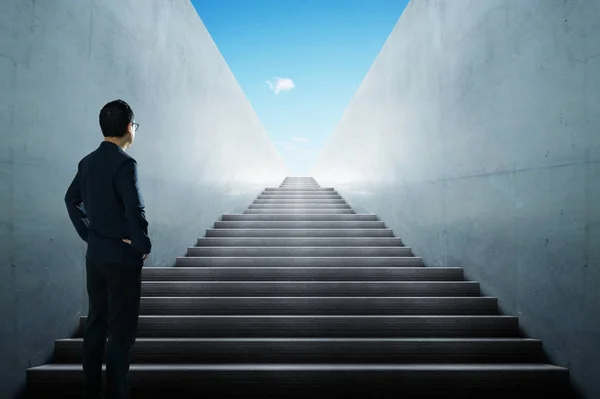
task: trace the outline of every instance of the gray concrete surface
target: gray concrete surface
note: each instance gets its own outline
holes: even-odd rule
[[[131,154],[138,160],[142,189],[155,250],[147,265],[172,265],[222,213],[242,210],[266,186],[279,184],[286,174],[283,162],[191,4],[184,0],[101,0],[60,0],[48,2],[29,0],[0,0],[0,256],[0,397],[8,399],[16,396],[24,381],[26,367],[44,363],[53,350],[54,339],[68,337],[77,326],[78,316],[86,312],[84,278],[84,246],[70,224],[63,201],[65,190],[73,177],[80,158],[97,147],[102,139],[98,124],[98,111],[108,101],[121,97],[131,104],[140,125]]]
[[[485,294],[499,297],[503,312],[519,316],[524,333],[542,339],[551,362],[570,368],[573,385],[588,399],[600,398],[600,165],[600,2],[593,0],[412,0],[400,19],[329,140],[312,173],[322,186],[335,186],[355,209],[377,213],[430,266],[464,266],[469,279],[480,280]]]

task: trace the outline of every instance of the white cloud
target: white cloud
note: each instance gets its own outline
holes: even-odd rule
[[[294,137],[293,136],[292,141],[299,143],[305,143],[309,142],[309,138],[303,137]]]
[[[271,81],[266,81],[270,88],[274,91],[276,95],[280,92],[283,91],[289,91],[295,88],[294,82],[291,80],[293,79],[276,77]]]

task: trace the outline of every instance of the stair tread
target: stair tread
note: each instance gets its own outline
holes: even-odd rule
[[[400,258],[421,259],[420,257],[412,256],[296,256],[292,257],[280,256],[218,256],[219,259],[250,259],[254,260],[267,259],[279,259],[283,260],[294,259],[321,259],[328,260],[341,259],[352,260],[385,259],[396,259]],[[181,256],[177,258],[200,259],[213,259],[216,257],[206,256]],[[205,247],[208,248],[223,248],[221,247]],[[257,248],[255,247],[243,247],[246,248]],[[273,248],[282,248],[280,247],[270,247]],[[343,249],[347,247],[339,247]],[[369,249],[373,247],[365,247]],[[390,247],[382,247],[386,249]],[[189,247],[192,248],[199,248],[197,247]]]
[[[415,300],[424,301],[431,300],[450,301],[458,299],[471,300],[469,301],[480,300],[485,300],[496,299],[496,297],[484,296],[449,296],[445,297],[433,296],[256,296],[251,296],[173,296],[141,296],[141,298],[146,299],[158,300],[159,299],[172,299],[176,300],[189,299],[209,299],[213,300],[234,299],[263,299],[267,300],[284,299],[319,300],[351,300],[362,299],[385,300]]]
[[[365,319],[407,319],[432,319],[436,320],[445,319],[473,319],[510,320],[517,320],[518,316],[500,315],[140,315],[139,319],[232,319],[266,319],[270,320],[277,319]],[[88,316],[80,316],[81,319],[86,319]]]
[[[300,371],[307,370],[320,371],[337,370],[341,371],[348,370],[395,371],[436,371],[440,370],[447,371],[501,371],[505,370],[518,371],[568,371],[562,367],[544,363],[522,364],[518,363],[500,364],[464,364],[460,363],[452,364],[335,364],[321,363],[317,364],[151,364],[131,363],[131,370],[170,370],[174,371],[183,370],[218,370],[268,371]],[[82,366],[78,364],[48,364],[29,368],[28,371],[82,371]]]
[[[360,237],[305,237],[281,236],[277,237],[271,236],[257,236],[239,235],[234,237],[228,236],[214,237],[214,236],[198,238],[195,247],[221,247],[238,248],[249,247],[270,248],[274,247],[285,248],[295,248],[299,247],[306,248],[318,247],[323,248],[351,247],[356,248],[367,247],[374,248],[383,247],[406,248],[399,237],[372,237],[368,236]]]
[[[240,267],[232,266],[218,266],[196,267],[191,266],[189,267],[181,268],[174,266],[144,266],[143,271],[150,270],[157,270],[161,271],[172,270],[216,270],[227,269],[250,270],[258,269],[263,270],[288,270],[292,269],[313,270],[325,270],[329,269],[334,270],[356,270],[362,268],[356,267],[332,266],[313,267],[315,266],[275,266],[271,267],[257,266]],[[374,270],[402,270],[406,271],[423,270],[462,270],[462,267],[407,267],[399,268],[395,266],[375,266],[371,267],[366,267],[361,269]],[[327,257],[327,259],[332,258],[340,258],[338,257]],[[352,259],[356,259],[358,257],[352,257]],[[252,259],[256,259],[256,257],[252,257]],[[233,257],[237,259],[240,257]]]
[[[278,241],[317,241],[338,240],[351,241],[370,240],[377,241],[399,241],[402,239],[398,237],[324,237],[318,236],[320,237],[253,237],[250,236],[246,237],[199,237],[199,239],[210,241],[221,241],[225,240],[230,241],[249,240],[260,241],[269,241],[273,240]],[[336,248],[336,246],[331,246],[330,248]]]
[[[317,232],[321,232],[325,230],[338,231],[355,231],[357,230],[370,232],[374,230],[381,231],[393,231],[388,227],[383,227],[379,229],[366,229],[362,227],[343,228],[331,227],[326,227],[322,228],[301,229],[303,230],[307,230],[310,232],[314,231]],[[232,228],[226,227],[216,229],[214,228],[206,230],[215,231],[213,230],[222,231],[227,231],[246,232],[249,230],[254,230],[285,231],[294,231],[298,230],[291,227],[277,228],[273,228],[269,229],[260,227],[251,229],[237,228]],[[268,220],[256,220],[262,222],[268,222]],[[294,222],[296,220],[289,220],[290,222]],[[246,220],[240,220],[240,222],[244,222]],[[246,221],[250,222],[253,220],[248,220]],[[232,223],[236,220],[231,220]],[[277,220],[273,221],[277,223]]]
[[[366,228],[373,229],[388,229],[385,225],[383,221],[375,220],[297,220],[292,219],[288,220],[222,220],[215,222],[215,226],[277,226],[275,227],[250,227],[253,228],[294,229],[303,228],[305,227],[282,227],[285,226],[308,226],[305,228],[314,229],[362,229]],[[219,229],[224,228],[233,229],[231,228],[244,229],[244,227],[215,227]],[[268,214],[246,214],[249,216],[268,216]],[[271,215],[288,216],[293,214],[276,213]],[[353,216],[351,213],[343,216]],[[314,227],[319,225],[327,227]],[[376,227],[363,227],[365,226],[378,226]],[[323,216],[323,214],[315,216]]]
[[[422,258],[415,256],[358,256],[316,256],[262,256],[257,254],[254,256],[222,256],[226,254],[222,254],[218,256],[180,256],[176,258],[176,265],[184,267],[204,265],[224,265],[241,267],[260,266],[276,267],[296,265],[308,265],[314,267],[322,267],[336,265],[348,267],[357,267],[361,268],[385,265],[399,267],[424,267]]]
[[[373,213],[355,213],[357,214],[353,214],[353,216],[377,216],[377,214]],[[229,216],[247,216],[247,214],[241,213],[226,213],[222,215]],[[318,215],[316,216],[321,216],[321,214],[305,214],[302,216],[313,216]]]
[[[398,281],[346,281],[342,280],[336,281],[314,281],[310,280],[302,281],[290,281],[286,280],[276,281],[269,280],[259,281],[246,281],[248,280],[238,281],[233,280],[231,281],[191,281],[183,280],[181,281],[143,281],[144,283],[155,284],[175,284],[179,283],[184,284],[252,284],[261,284],[282,285],[286,284],[290,285],[295,284],[329,284],[376,284],[405,285],[416,284],[421,285],[425,284],[448,285],[473,285],[480,283],[476,281]]]
[[[162,295],[175,294],[184,296],[206,292],[210,295],[263,295],[313,295],[317,296],[336,295],[343,295],[359,297],[365,295],[379,295],[384,296],[408,294],[415,296],[428,294],[442,296],[462,294],[463,296],[480,294],[479,283],[474,281],[372,281],[367,280],[355,281],[302,281],[274,280],[250,281],[245,280],[217,281],[208,280],[202,281],[142,281],[142,292],[148,295]]]
[[[323,210],[328,211],[349,211],[354,212],[350,206],[346,204],[304,204],[300,203],[296,204],[262,204],[251,204],[245,209],[250,211],[254,210],[271,211],[279,213],[282,213],[287,210],[294,211]]]
[[[367,235],[361,236],[347,236],[345,235],[339,236],[339,234],[362,234],[385,233],[390,234],[380,237],[391,238],[401,238],[393,236],[393,231],[389,228],[354,228],[350,229],[338,228],[321,228],[317,229],[313,228],[306,229],[288,228],[211,228],[207,230],[207,234],[217,234],[233,233],[238,234],[234,237],[245,237],[252,238],[256,236],[250,234],[279,234],[286,233],[303,234],[299,236],[288,236],[291,238],[301,237],[312,238],[329,238],[348,237],[367,238],[372,237]],[[268,236],[268,238],[275,237],[289,237],[276,235],[274,236]],[[336,234],[329,236],[323,234]],[[216,237],[207,235],[203,237]],[[241,234],[249,234],[246,236]]]
[[[281,338],[277,337],[253,338],[187,338],[183,337],[173,338],[148,337],[146,338],[137,338],[136,341],[145,342],[242,342],[326,342],[352,342],[361,343],[365,342],[384,343],[465,343],[473,342],[480,343],[503,343],[526,342],[536,343],[541,342],[539,339],[525,338],[445,338],[384,338],[312,338],[300,337],[296,338],[292,337]],[[66,338],[64,339],[58,339],[57,342],[83,342],[83,338]]]
[[[278,215],[285,214],[308,214],[312,212],[319,214],[335,215],[348,214],[355,214],[355,211],[349,208],[343,209],[325,209],[327,208],[316,209],[312,208],[308,209],[290,209],[280,208],[278,209],[248,209],[243,213],[248,214]]]
[[[147,278],[153,281],[174,281],[177,277],[184,281],[191,279],[206,279],[227,281],[235,279],[246,281],[281,279],[292,281],[303,279],[307,281],[347,281],[353,281],[362,279],[366,281],[380,280],[395,281],[441,281],[464,281],[463,269],[458,267],[446,268],[438,268],[418,266],[407,266],[403,267],[391,266],[353,266],[267,266],[262,265],[258,266],[208,266],[200,267],[196,266],[182,267],[143,267],[142,272],[142,278]]]

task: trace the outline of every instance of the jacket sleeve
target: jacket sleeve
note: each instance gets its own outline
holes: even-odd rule
[[[78,170],[72,182],[68,188],[64,198],[68,214],[72,223],[81,239],[87,242],[88,236],[88,221],[86,213],[83,206],[80,185],[80,166],[78,166]]]
[[[148,233],[148,223],[145,216],[145,209],[142,197],[139,188],[137,168],[137,162],[133,159],[129,159],[118,169],[115,179],[115,187],[124,204],[129,233],[133,248],[143,254],[149,254],[151,251],[151,242]]]

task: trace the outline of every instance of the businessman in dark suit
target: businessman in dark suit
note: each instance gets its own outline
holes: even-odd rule
[[[148,223],[145,217],[143,200],[139,190],[137,162],[124,151],[133,143],[138,125],[135,121],[133,112],[128,104],[119,99],[105,105],[100,112],[99,121],[104,140],[99,147],[81,160],[75,177],[67,191],[65,201],[69,216],[79,236],[87,243],[86,262],[86,279],[89,302],[89,309],[83,344],[83,366],[86,384],[86,399],[99,398],[101,394],[103,356],[106,343],[106,374],[107,380],[106,399],[124,399],[128,397],[128,384],[127,380],[130,364],[130,352],[136,337],[141,291],[141,271],[143,262],[151,251],[151,242],[148,235]]]

